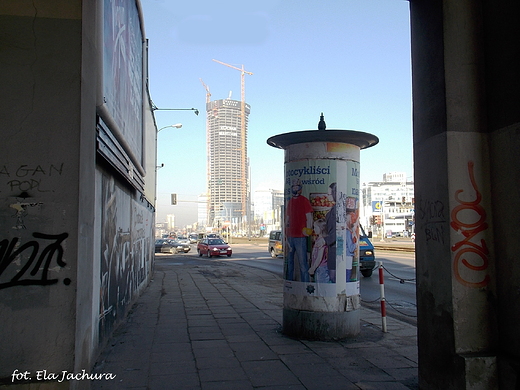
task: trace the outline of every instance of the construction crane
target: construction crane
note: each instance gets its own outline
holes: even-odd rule
[[[199,78],[199,79],[206,91],[206,129],[209,129],[209,117],[207,113],[208,109],[208,104],[210,103],[211,99],[211,95],[209,87],[203,82],[202,78]],[[207,195],[209,198],[210,194],[209,188],[210,178],[210,171],[209,160],[208,158],[207,165],[207,191]],[[210,154],[209,149],[210,151],[210,140],[208,130],[206,130],[206,137],[207,156],[211,155]],[[209,217],[210,213],[210,204],[211,204],[208,200],[207,205],[207,214]]]
[[[200,77],[199,79],[206,91],[206,103],[209,103],[211,99],[211,95],[210,91],[209,86],[206,85]]]
[[[247,187],[246,178],[248,177],[247,172],[246,140],[245,106],[245,74],[253,75],[253,73],[245,70],[243,65],[239,68],[235,66],[213,59],[213,61],[239,71],[241,72],[241,140],[242,162],[241,166],[242,174],[242,181],[241,185],[242,189],[242,215],[247,215],[248,224],[250,229],[250,220],[249,205],[246,197]]]
[[[242,69],[229,64],[213,59],[213,61],[229,67],[237,70],[241,71],[241,100],[244,104],[245,102],[245,74],[252,75],[254,73],[247,71],[244,70],[244,65],[242,65]]]

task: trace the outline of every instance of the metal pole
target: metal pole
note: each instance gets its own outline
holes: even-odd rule
[[[387,332],[386,313],[386,304],[384,288],[384,277],[383,270],[384,272],[382,261],[378,261],[379,264],[378,269],[379,267],[379,272],[380,294],[381,311],[382,319],[382,330],[385,334]]]

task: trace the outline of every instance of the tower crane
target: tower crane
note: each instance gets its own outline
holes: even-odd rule
[[[241,100],[244,104],[245,102],[245,74],[252,75],[253,75],[253,73],[248,71],[245,71],[244,66],[243,64],[241,68],[238,68],[238,67],[213,59],[213,61],[229,67],[237,70],[241,71]]]
[[[205,84],[201,77],[199,79],[206,91],[206,126],[207,152],[207,156],[211,155],[210,154],[209,150],[210,146],[210,140],[208,131],[209,127],[209,117],[207,113],[208,109],[208,104],[210,103],[211,99],[211,95],[210,91],[209,86]],[[209,160],[208,158],[207,165],[207,186],[208,184],[207,192],[209,198],[210,195],[209,185],[210,181],[210,171]],[[209,217],[210,213],[210,207],[211,203],[208,198],[207,206],[207,214]]]
[[[206,103],[209,103],[211,99],[211,95],[210,91],[209,86],[206,85],[200,77],[199,79],[206,91]]]
[[[248,224],[250,229],[250,218],[248,198],[246,196],[247,189],[247,185],[246,181],[248,177],[247,165],[246,146],[246,134],[245,111],[245,74],[253,75],[253,73],[245,70],[243,65],[241,65],[241,68],[213,59],[213,61],[239,71],[241,72],[241,140],[242,162],[241,166],[242,174],[242,181],[241,185],[242,189],[242,216],[247,215]]]

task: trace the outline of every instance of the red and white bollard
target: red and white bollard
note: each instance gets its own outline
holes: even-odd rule
[[[386,313],[386,304],[384,288],[384,270],[383,266],[382,261],[378,261],[379,274],[380,292],[381,316],[382,314],[382,330],[385,334],[387,332]]]

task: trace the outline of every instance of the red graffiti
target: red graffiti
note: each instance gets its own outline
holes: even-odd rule
[[[464,267],[471,271],[480,272],[486,272],[489,262],[489,251],[484,239],[478,240],[476,236],[488,228],[486,221],[486,212],[484,208],[481,204],[482,196],[478,189],[474,175],[474,164],[471,160],[468,164],[468,169],[469,177],[475,193],[475,199],[472,201],[464,201],[458,195],[464,191],[458,189],[455,193],[455,200],[460,204],[452,209],[451,214],[451,227],[456,231],[462,233],[464,239],[452,245],[451,250],[456,253],[453,265],[454,273],[457,280],[462,284],[468,287],[479,288],[487,286],[491,277],[486,273],[483,279],[479,282],[473,282],[466,279],[462,276],[460,270]],[[474,261],[467,260],[469,254]],[[478,216],[475,221],[473,216]]]

